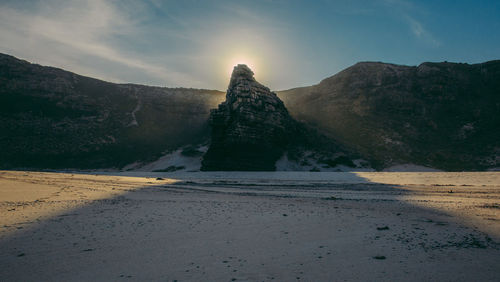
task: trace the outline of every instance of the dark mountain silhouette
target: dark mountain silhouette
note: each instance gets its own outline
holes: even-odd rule
[[[277,92],[278,96],[283,100],[293,117],[316,128],[321,132],[358,152],[379,169],[398,163],[412,163],[447,170],[481,170],[500,166],[500,61],[491,61],[482,64],[432,63],[424,63],[416,67],[370,62],[359,63],[333,76],[323,80],[317,85]]]
[[[345,152],[331,140],[295,121],[289,114],[283,103],[276,94],[255,80],[252,71],[245,65],[238,65],[233,70],[226,96],[226,100],[215,109],[211,111],[210,124],[212,129],[210,146],[203,159],[201,170],[241,170],[246,171],[275,170],[276,161],[286,153],[291,160],[298,161],[304,158],[304,150],[311,150],[318,151],[314,158],[318,161],[322,161],[327,166],[326,159],[340,153],[346,158]]]
[[[480,64],[426,63],[413,67],[379,63],[359,63],[313,86],[276,92],[286,107],[273,106],[277,113],[270,108],[260,114],[266,120],[271,116],[283,117],[286,110],[295,121],[282,132],[287,138],[269,147],[277,149],[270,159],[275,160],[279,153],[286,154],[289,159],[306,164],[306,155],[327,166],[343,165],[356,166],[351,160],[358,158],[366,159],[378,169],[401,163],[410,163],[448,170],[483,170],[500,166],[500,60]],[[32,64],[0,53],[0,168],[90,168],[121,167],[131,162],[152,160],[165,152],[184,146],[209,141],[211,130],[208,123],[211,110],[224,101],[223,91],[154,87],[130,84],[115,84],[82,76],[59,69]],[[243,140],[254,143],[264,135],[256,130],[255,140]],[[223,118],[228,108],[227,104],[217,111]],[[216,133],[218,124],[215,117],[211,119]],[[286,116],[283,124],[290,124]],[[275,135],[264,130],[273,139]]]
[[[266,87],[257,82],[254,78],[254,73],[245,65],[237,65],[233,70],[226,96],[226,101],[220,104],[217,109],[212,110],[210,117],[210,123],[212,130],[210,147],[204,157],[201,170],[275,170],[275,162],[282,156],[289,141],[293,136],[295,122],[289,115],[282,101]]]
[[[180,88],[153,87],[130,84],[116,84],[82,76],[56,68],[41,66],[17,59],[11,56],[0,54],[0,164],[0,168],[87,168],[120,167],[137,160],[153,159],[165,151],[171,150],[183,145],[200,142],[208,138],[209,133],[207,123],[210,109],[216,107],[224,98],[223,93],[218,91]]]

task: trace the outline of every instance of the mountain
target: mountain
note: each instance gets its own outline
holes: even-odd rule
[[[201,170],[215,170],[272,171],[276,170],[276,162],[285,154],[296,160],[304,157],[301,149],[314,150],[323,149],[321,159],[338,152],[340,148],[335,146],[333,140],[329,142],[317,132],[309,130],[290,116],[283,103],[273,91],[254,80],[254,73],[245,65],[236,65],[233,70],[226,96],[226,100],[215,109],[211,111],[210,124],[212,129],[210,146],[203,158]],[[325,150],[330,142],[330,151]]]
[[[483,170],[500,166],[500,61],[491,61],[482,64],[434,63],[424,63],[418,66],[404,66],[372,62],[363,62],[350,67],[331,77],[325,79],[316,85],[277,92],[294,118],[311,126],[329,137],[358,152],[376,168],[381,169],[392,165],[409,163],[453,171],[466,170]]]
[[[236,65],[233,70],[226,96],[226,100],[215,109],[211,111],[210,122],[212,130],[210,147],[204,156],[201,170],[275,170],[275,163],[282,156],[289,141],[293,137],[294,123],[283,103],[277,96],[266,87],[257,82],[254,78],[254,73],[245,65]]]
[[[245,93],[230,86],[227,103],[217,107],[226,99],[223,92],[212,90],[154,87],[131,84],[115,84],[79,75],[59,69],[32,64],[0,53],[0,169],[25,168],[121,168],[130,163],[147,163],[163,156],[154,168],[161,170],[175,170],[181,167],[176,160],[167,160],[170,155],[180,159],[190,158],[190,168],[199,167],[201,157],[211,136],[217,146],[217,128],[245,126],[250,113],[256,115],[255,135],[248,127],[241,137],[247,142],[256,142],[272,148],[264,163],[242,164],[241,169],[263,168],[272,169],[270,165],[278,155],[283,154],[274,164],[277,169],[336,170],[340,166],[355,169],[374,167],[379,170],[398,164],[411,164],[452,171],[493,169],[500,167],[500,61],[492,61],[480,64],[424,63],[418,66],[404,66],[371,62],[359,63],[312,86],[276,92],[278,98],[271,98],[273,107],[258,112],[251,104],[273,96],[264,86],[255,88],[262,92],[257,99],[235,106]],[[217,121],[218,117],[236,117],[231,112],[232,107],[241,107],[245,113],[237,123]],[[209,170],[211,155],[207,153],[205,168]],[[267,131],[274,126],[278,129],[284,124],[284,131]],[[282,122],[266,122],[275,115]],[[286,141],[278,137],[291,135]],[[210,117],[210,110],[215,108],[214,116]],[[167,163],[170,167],[158,167]],[[290,123],[288,115],[295,121]]]
[[[217,106],[224,98],[224,93],[217,91],[180,88],[153,87],[130,84],[116,84],[82,76],[56,68],[41,66],[17,59],[11,56],[0,54],[0,155],[0,168],[90,168],[121,167],[131,162],[152,160],[160,156],[162,152],[173,150],[180,146],[204,141],[209,137],[208,120],[209,110]]]

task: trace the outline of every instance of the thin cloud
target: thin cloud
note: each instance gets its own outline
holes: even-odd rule
[[[0,12],[0,17],[2,24],[0,28],[0,38],[9,38],[10,42],[0,45],[2,49],[17,51],[22,56],[37,58],[44,57],[53,57],[46,48],[38,48],[47,45],[56,45],[58,49],[65,49],[61,55],[80,56],[92,56],[128,67],[140,72],[145,72],[160,81],[170,82],[175,85],[182,83],[188,84],[195,81],[190,75],[170,70],[164,67],[147,62],[143,59],[128,53],[126,54],[112,44],[114,36],[125,35],[126,36],[137,31],[131,18],[109,3],[101,0],[92,0],[84,2],[75,1],[71,2],[54,1],[40,5],[35,12],[23,11],[2,5]],[[12,50],[12,45],[19,46],[18,50]],[[73,69],[73,67],[64,65],[63,67]]]
[[[430,32],[423,27],[423,24],[415,19],[408,15],[405,15],[405,18],[409,25],[411,30],[416,37],[422,39],[436,47],[439,47],[441,44]]]
[[[440,47],[441,43],[432,33],[425,28],[423,23],[416,18],[413,14],[423,13],[419,8],[409,1],[403,0],[382,0],[383,4],[393,10],[397,11],[397,16],[402,18],[408,26],[413,35],[417,38],[424,41],[429,44],[435,47]]]

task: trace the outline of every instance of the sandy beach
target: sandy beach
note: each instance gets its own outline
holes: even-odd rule
[[[14,171],[0,171],[0,281],[322,281],[498,281],[500,274],[500,172],[447,173],[439,172],[401,173],[397,172],[357,173],[270,172],[263,173],[61,173]]]

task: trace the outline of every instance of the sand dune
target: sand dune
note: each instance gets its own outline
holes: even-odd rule
[[[83,280],[112,281],[118,280],[139,281],[149,280],[162,281],[397,281],[495,281],[500,275],[500,173],[444,173],[440,172],[406,173],[177,173],[83,174],[0,171],[0,281],[60,281]]]

